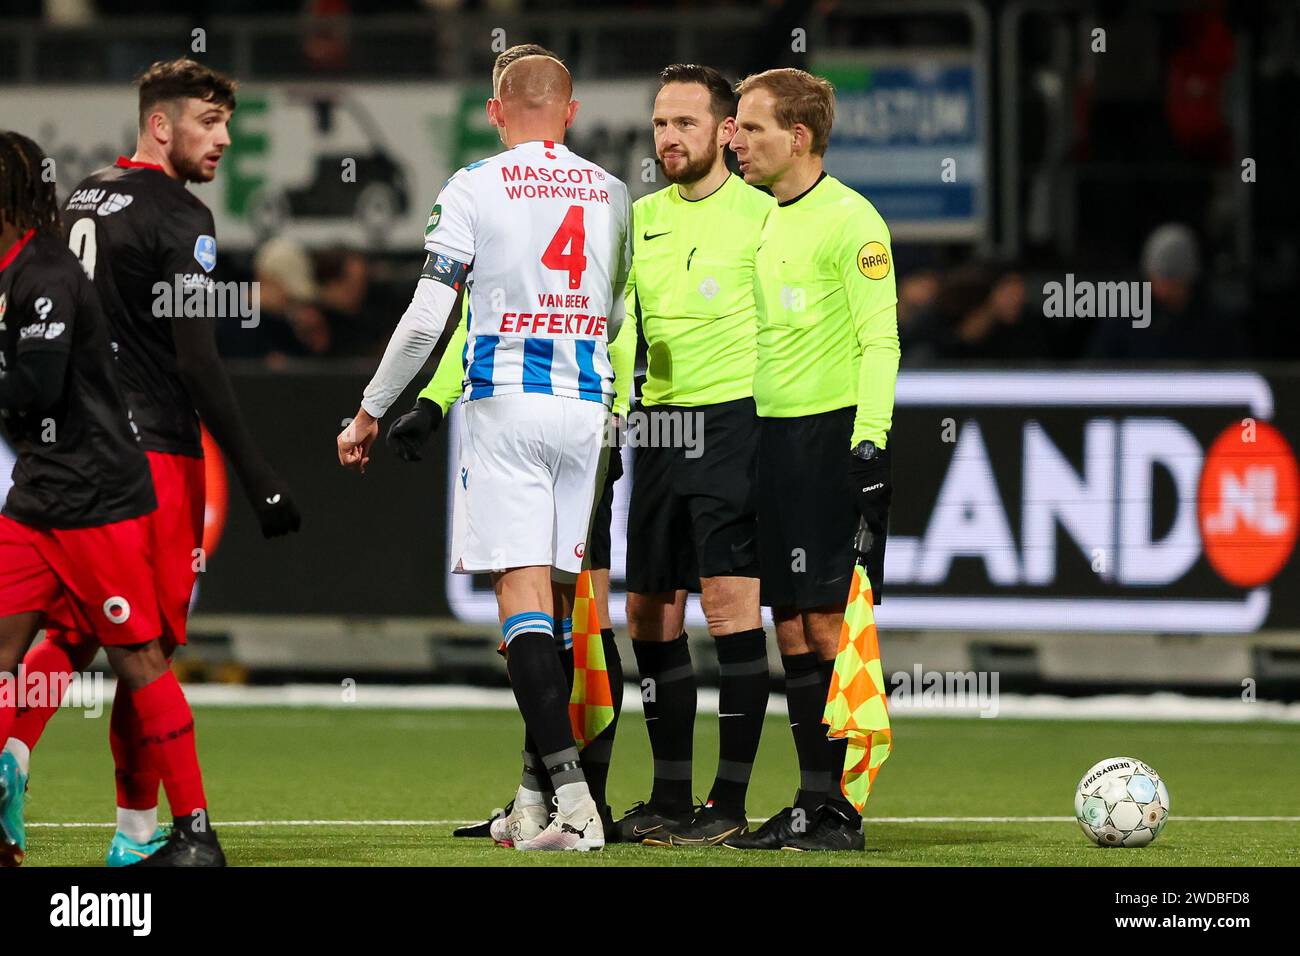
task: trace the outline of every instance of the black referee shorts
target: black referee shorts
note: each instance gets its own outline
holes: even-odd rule
[[[611,566],[611,540],[612,502],[614,485],[623,475],[623,464],[620,448],[610,448],[603,490],[594,510],[591,529],[588,537],[587,554],[589,558],[589,567],[593,570],[608,570]]]
[[[627,591],[646,595],[683,589],[699,592],[701,577],[726,576],[758,577],[754,477],[759,425],[752,397],[733,401],[698,407],[656,406],[640,410],[645,413],[643,434],[664,435],[668,430],[660,416],[696,416],[699,457],[690,457],[685,447],[647,447],[644,440],[636,446],[628,523]]]
[[[797,418],[761,418],[757,473],[758,547],[761,572],[761,604],[770,607],[801,610],[832,606],[842,608],[847,602],[856,557],[854,543],[860,520],[848,481],[851,439],[856,409],[851,407]],[[879,604],[885,542],[884,534],[877,536],[866,563],[876,600]]]

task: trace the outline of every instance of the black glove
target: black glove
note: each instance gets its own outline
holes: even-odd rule
[[[889,523],[889,502],[893,496],[892,467],[888,449],[879,449],[869,441],[863,441],[853,448],[849,461],[849,480],[852,484],[853,502],[866,525],[866,532],[857,549],[863,554],[870,553],[877,537],[883,542]]]
[[[420,397],[413,409],[399,417],[389,429],[386,440],[388,446],[402,461],[415,462],[422,460],[419,450],[439,427],[443,419],[443,412],[437,404],[426,398]]]
[[[248,491],[263,534],[267,538],[279,537],[299,530],[301,525],[301,516],[286,484],[273,475],[269,480],[261,483],[256,491]]]

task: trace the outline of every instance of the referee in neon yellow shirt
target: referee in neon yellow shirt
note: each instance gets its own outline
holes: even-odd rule
[[[861,819],[838,787],[847,740],[829,741],[821,724],[855,559],[854,538],[861,519],[871,533],[866,571],[879,597],[891,489],[888,444],[899,358],[894,270],[888,228],[871,203],[824,171],[823,163],[834,116],[834,92],[829,82],[797,69],[775,69],[751,76],[738,85],[737,130],[731,142],[746,183],[768,187],[778,203],[766,217],[755,260],[758,339],[754,393],[760,429],[756,479],[762,604],[771,607],[786,675],[787,702],[802,777],[794,804],[751,833],[727,838],[726,846],[741,849],[861,850]]]
[[[637,416],[651,440],[635,446],[627,535],[628,622],[640,676],[656,693],[643,696],[654,769],[650,799],[621,819],[614,832],[622,840],[662,845],[711,846],[747,828],[746,796],[769,697],[769,672],[759,596],[753,473],[760,430],[753,395],[756,343],[754,258],[761,227],[775,200],[727,170],[726,149],[735,128],[733,86],[715,68],[676,63],[662,70],[651,117],[657,160],[669,184],[634,203],[633,263],[622,341],[632,324],[647,344],[647,373]],[[687,591],[698,591],[719,664],[719,745],[716,772],[703,807],[692,808],[693,739],[697,696],[695,674],[683,622]],[[672,424],[697,426],[674,443]],[[627,377],[613,349],[616,382]]]

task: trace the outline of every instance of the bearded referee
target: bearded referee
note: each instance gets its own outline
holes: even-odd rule
[[[755,262],[758,338],[754,396],[761,425],[756,478],[762,603],[772,608],[785,673],[789,716],[800,768],[800,785],[794,803],[753,832],[727,838],[725,846],[740,849],[848,850],[863,848],[860,817],[839,788],[848,740],[828,740],[822,720],[855,560],[854,540],[860,521],[870,531],[866,569],[879,602],[891,485],[888,444],[899,358],[895,285],[888,227],[869,201],[825,172],[823,164],[834,116],[834,92],[829,82],[797,69],[775,69],[751,76],[738,85],[737,131],[731,142],[746,183],[769,187],[778,203],[765,220]]]

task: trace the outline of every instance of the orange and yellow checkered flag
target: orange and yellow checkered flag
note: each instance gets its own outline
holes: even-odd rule
[[[860,813],[864,809],[877,773],[892,751],[892,738],[874,614],[871,584],[860,560],[855,567],[823,720],[830,738],[848,738],[848,745],[841,783],[843,793]]]
[[[596,601],[590,571],[582,571],[578,578],[572,620],[574,674],[569,707],[569,714],[575,742],[580,750],[614,721],[613,690],[610,686]]]

